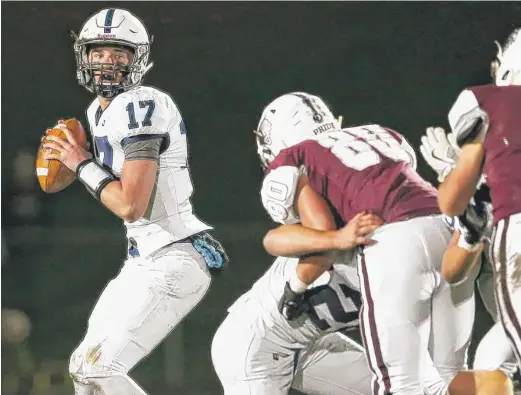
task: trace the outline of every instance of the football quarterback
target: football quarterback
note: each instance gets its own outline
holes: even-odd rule
[[[104,289],[90,316],[86,335],[70,358],[69,369],[77,395],[108,394],[142,395],[146,393],[128,376],[128,371],[153,350],[202,299],[209,288],[212,270],[220,271],[228,261],[222,246],[207,232],[213,228],[195,217],[190,199],[193,189],[188,167],[186,129],[180,111],[170,96],[158,89],[142,85],[143,78],[152,65],[149,61],[151,39],[143,23],[128,10],[107,7],[90,17],[75,38],[74,49],[77,64],[76,77],[78,83],[97,96],[86,111],[94,144],[94,156],[79,146],[67,128],[61,125],[69,141],[48,136],[46,146],[59,152],[46,154],[48,159],[57,159],[73,171],[91,194],[124,221],[128,242],[128,256],[120,272]]]

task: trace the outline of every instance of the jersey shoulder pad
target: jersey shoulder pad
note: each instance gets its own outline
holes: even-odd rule
[[[471,89],[464,89],[459,95],[454,103],[451,108],[448,114],[448,121],[450,126],[453,131],[460,119],[463,115],[474,109],[480,105],[475,95]]]
[[[484,110],[480,108],[480,103],[472,87],[463,91],[462,91],[451,109],[449,113],[449,122],[456,139],[457,144],[461,147],[464,144],[475,140],[478,136],[483,135],[487,132],[489,122],[488,115]]]
[[[166,136],[177,127],[179,129],[182,121],[180,113],[177,107],[169,95],[155,88],[141,86],[118,95],[111,106],[117,104],[116,109],[116,115],[119,125],[120,134],[119,138],[124,146],[124,139],[142,135],[153,135]]]
[[[280,166],[270,171],[263,180],[261,191],[261,197],[262,203],[266,211],[275,222],[283,224],[292,224],[300,222],[298,215],[293,206],[298,183],[302,170],[297,167],[291,166]]]

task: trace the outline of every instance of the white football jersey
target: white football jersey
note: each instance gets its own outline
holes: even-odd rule
[[[185,125],[177,106],[169,95],[155,88],[140,86],[120,94],[114,98],[109,107],[102,111],[97,98],[91,104],[86,111],[95,147],[96,159],[99,163],[109,168],[119,178],[125,160],[123,146],[129,142],[141,140],[145,136],[156,135],[164,137],[164,143],[161,148],[156,183],[147,210],[142,218],[132,223],[125,222],[127,237],[135,240],[140,256],[145,257],[165,245],[185,238],[196,233],[213,228],[198,219],[194,214],[190,199],[193,189],[188,167],[188,157]]]
[[[279,257],[261,278],[255,282],[251,289],[241,296],[228,310],[240,309],[259,317],[261,329],[265,328],[265,337],[277,343],[290,347],[297,345],[304,346],[326,334],[347,328],[354,328],[358,326],[358,313],[361,303],[355,253],[350,250],[341,262],[333,265],[333,270],[326,272],[311,285],[305,293],[305,298],[310,310],[294,321],[289,322],[278,312],[278,303],[281,299],[286,282],[295,271],[298,263],[298,258]]]

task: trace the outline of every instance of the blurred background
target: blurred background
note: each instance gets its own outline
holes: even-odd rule
[[[130,2],[2,2],[2,159],[2,217],[1,230],[2,264],[2,395],[52,395],[72,394],[72,386],[67,373],[67,358],[83,336],[89,313],[108,280],[117,274],[125,256],[125,239],[121,221],[96,202],[78,182],[56,195],[45,195],[39,188],[34,172],[35,152],[43,132],[60,118],[77,117],[86,125],[85,110],[93,97],[75,82],[75,66],[69,30],[79,31],[86,18],[105,6],[127,8],[141,18],[155,38],[150,58],[156,63],[144,82],[170,93],[179,105],[187,125],[191,170],[195,188],[193,201],[197,215],[216,227],[214,234],[223,242],[231,258],[230,271],[215,279],[205,300],[163,344],[131,373],[152,394],[174,393],[180,388],[184,394],[222,394],[211,364],[209,347],[215,330],[223,318],[227,307],[264,272],[272,260],[262,250],[261,237],[272,225],[260,205],[259,190],[262,177],[252,132],[263,108],[272,98],[289,91],[302,90],[323,96],[344,119],[344,125],[376,122],[402,132],[416,148],[427,125],[447,126],[446,114],[461,89],[468,85],[489,83],[489,61],[496,55],[495,39],[503,41],[513,28],[521,23],[520,2],[387,2]],[[490,318],[478,307],[475,341],[479,339],[490,324]],[[434,184],[434,174],[419,157],[419,172]]]

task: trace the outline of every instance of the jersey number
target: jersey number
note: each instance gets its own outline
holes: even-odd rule
[[[144,118],[142,122],[142,126],[152,126],[151,118],[155,109],[155,102],[152,100],[146,100],[144,101],[139,101],[139,107],[143,109],[147,107],[147,111]],[[128,125],[128,129],[135,129],[139,127],[139,124],[136,120],[134,103],[130,102],[126,107],[126,110],[128,114],[130,122]]]
[[[342,304],[339,296],[335,290],[327,285],[323,285],[306,291],[304,298],[310,307],[308,315],[313,323],[320,329],[324,331],[332,328],[331,324],[341,324],[343,328],[354,325],[358,318],[358,311],[361,306],[361,299],[359,294],[344,284],[339,284],[342,295],[345,299],[346,303],[353,306],[352,311],[347,311]],[[326,312],[319,306],[326,306]],[[334,330],[343,329],[335,327]]]
[[[380,163],[381,159],[380,154],[395,161],[410,161],[409,156],[398,141],[389,133],[384,129],[377,126],[370,125],[368,126],[345,129],[341,132],[332,132],[325,134],[318,135],[315,139],[321,146],[330,150],[344,165],[358,171],[361,171],[369,167]]]
[[[98,155],[99,161],[105,166],[112,168],[113,160],[113,149],[108,140],[108,136],[103,136],[101,137],[95,137],[95,144]]]
[[[272,218],[276,218],[280,221],[286,220],[289,214],[287,210],[281,203],[285,203],[288,197],[289,193],[288,187],[284,184],[276,181],[270,180],[267,186],[266,191],[266,196],[274,200],[268,200],[266,203],[266,209]]]

